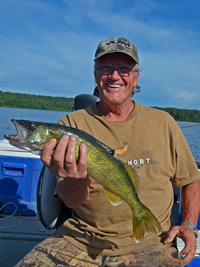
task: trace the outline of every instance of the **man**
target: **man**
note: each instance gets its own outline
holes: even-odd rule
[[[186,142],[180,129],[170,115],[164,112],[146,107],[131,100],[133,90],[137,85],[139,74],[139,59],[137,50],[131,42],[123,38],[112,37],[100,43],[95,54],[95,65],[94,74],[100,95],[101,101],[90,107],[69,114],[63,117],[59,122],[70,126],[79,128],[87,132],[116,151],[116,157],[120,160],[125,161],[138,171],[140,178],[140,189],[138,195],[142,203],[150,209],[160,222],[163,232],[158,234],[146,233],[144,239],[137,245],[132,236],[132,214],[128,205],[124,203],[116,207],[112,206],[103,190],[102,186],[95,182],[87,173],[87,150],[85,144],[81,144],[79,148],[80,157],[77,163],[75,159],[76,138],[65,136],[58,143],[53,139],[44,147],[41,158],[50,171],[60,178],[57,187],[57,193],[67,207],[73,209],[72,218],[68,219],[57,231],[53,236],[44,241],[25,257],[17,266],[27,266],[36,262],[36,266],[182,266],[190,262],[194,257],[196,249],[196,236],[193,229],[197,224],[200,207],[200,177],[197,167]],[[171,215],[171,210],[173,203],[173,192],[171,180],[177,188],[182,186],[183,225],[173,226]],[[185,241],[185,247],[180,255],[185,257],[181,261],[176,250],[173,246],[173,241],[177,235]],[[56,147],[53,157],[51,151]]]

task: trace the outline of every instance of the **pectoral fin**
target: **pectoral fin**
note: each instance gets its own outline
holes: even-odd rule
[[[104,189],[104,190],[110,202],[113,206],[117,206],[123,203],[124,202],[120,199],[122,198],[120,198],[113,193],[109,190],[105,188]]]

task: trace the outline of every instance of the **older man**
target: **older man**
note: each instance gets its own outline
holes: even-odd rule
[[[192,260],[195,254],[196,246],[196,237],[195,233],[200,207],[200,176],[194,160],[180,129],[170,115],[164,112],[148,108],[130,99],[137,84],[139,76],[139,59],[136,47],[129,41],[123,38],[113,37],[101,42],[98,47],[95,56],[95,65],[94,74],[100,95],[101,101],[85,109],[73,112],[63,117],[59,122],[74,127],[84,130],[99,140],[117,151],[116,157],[126,162],[138,171],[140,178],[140,190],[138,194],[141,201],[150,209],[160,222],[163,232],[156,234],[148,232],[139,244],[134,241],[132,233],[132,213],[126,202],[114,208],[108,200],[102,186],[95,182],[87,173],[87,152],[85,144],[81,144],[79,149],[80,153],[79,162],[75,160],[76,138],[64,136],[57,145],[53,157],[50,153],[56,145],[56,140],[52,139],[44,148],[41,158],[52,173],[60,177],[57,187],[57,193],[64,203],[73,210],[72,217],[61,226],[53,236],[44,241],[23,259],[17,266],[27,266],[22,264],[37,262],[38,266],[178,266],[182,266]],[[173,203],[173,192],[171,180],[177,188],[182,186],[183,225],[173,226],[171,215],[171,210]],[[182,262],[172,242],[177,235],[185,241],[185,247],[180,254],[185,256]],[[46,265],[39,263],[44,261]]]

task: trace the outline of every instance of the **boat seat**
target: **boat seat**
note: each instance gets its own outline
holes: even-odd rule
[[[59,198],[54,197],[55,190],[57,183],[57,181],[56,176],[51,173],[47,167],[43,166],[43,168],[40,175],[37,188],[37,209],[38,217],[40,221],[44,226],[47,229],[51,230],[57,228],[64,223],[64,221],[71,217],[71,209],[65,206],[61,199]]]
[[[50,172],[47,167],[43,166],[39,179],[37,187],[37,209],[38,217],[40,221],[44,226],[46,228],[50,230],[57,228],[64,223],[64,221],[71,217],[71,209],[65,206],[61,199],[54,197],[55,190],[57,182],[56,176],[51,173]],[[74,102],[74,110],[82,109],[99,101],[98,92],[97,86],[94,91],[95,95],[83,94],[76,96]]]

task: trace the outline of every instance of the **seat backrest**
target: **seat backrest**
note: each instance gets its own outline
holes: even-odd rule
[[[76,96],[74,100],[74,110],[84,109],[85,108],[95,103],[100,100],[100,98],[94,95],[85,94],[81,94],[81,95]]]

